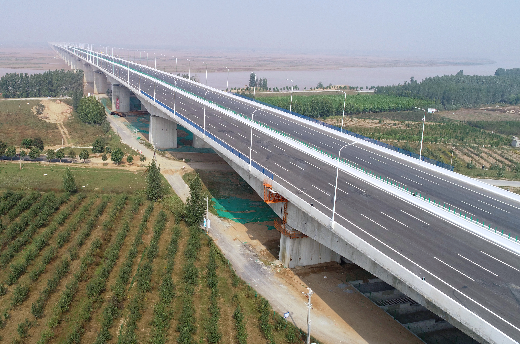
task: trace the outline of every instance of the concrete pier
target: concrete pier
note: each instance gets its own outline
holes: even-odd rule
[[[107,92],[108,87],[108,83],[107,78],[102,72],[97,71],[93,73],[94,75],[94,93],[97,94],[103,94]]]
[[[130,111],[130,90],[126,87],[115,84],[112,84],[112,111],[126,112]]]
[[[281,233],[279,259],[285,267],[293,268],[297,266],[305,266],[334,261],[340,263],[340,255],[331,250],[318,242],[308,237],[302,238],[291,238]]]
[[[149,135],[150,143],[157,149],[162,149],[177,148],[177,123],[168,119],[151,114],[150,119]]]

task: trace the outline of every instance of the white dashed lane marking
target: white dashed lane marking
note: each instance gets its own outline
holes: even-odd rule
[[[504,262],[486,253],[482,251],[480,252],[487,256],[507,266],[519,272],[520,272],[520,270],[511,265]]]
[[[471,260],[463,256],[459,253],[458,256],[459,256],[471,263],[488,272],[498,277],[498,275],[488,269],[487,269]]]
[[[359,214],[368,220],[372,222],[386,230],[388,230],[387,228],[380,224],[368,217],[363,214]]]
[[[328,196],[330,196],[330,194],[322,190],[314,185],[312,185],[313,187],[320,191]]]
[[[403,210],[401,210],[402,212],[415,219],[429,226],[430,224],[410,214]]]
[[[462,200],[461,201],[461,202],[471,207],[473,207],[479,210],[480,211],[490,214],[492,213],[483,209],[468,203]]]
[[[404,176],[400,176],[403,178],[416,184],[418,184],[422,186],[422,183],[416,181],[411,179]]]
[[[279,167],[287,172],[289,172],[289,170],[275,162],[272,162]]]
[[[407,225],[392,217],[388,215],[383,212],[380,213],[391,219],[404,226],[407,228],[409,227]]]
[[[436,257],[433,258],[435,259],[452,269],[464,276],[472,281],[474,281],[474,279],[460,271],[453,267],[441,260]]]
[[[345,191],[338,187],[337,189],[342,192],[346,194],[347,194],[349,193]],[[334,188],[336,186],[334,185],[329,182],[328,184]]]
[[[297,167],[302,170],[306,170],[305,169],[294,163],[290,161],[289,162],[289,163]]]

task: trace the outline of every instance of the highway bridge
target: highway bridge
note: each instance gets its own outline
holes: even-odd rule
[[[481,342],[514,343],[520,341],[520,245],[518,241],[520,218],[520,196],[400,153],[334,128],[177,76],[137,63],[75,45],[53,44],[56,50],[74,69],[84,69],[87,80],[94,81],[94,88],[105,92],[109,80],[113,90],[113,105],[124,111],[130,93],[136,94],[151,114],[150,137],[155,147],[166,148],[175,146],[177,122],[193,132],[195,144],[213,148],[264,198],[284,221],[279,226],[286,231],[281,240],[281,247],[288,264],[335,260],[341,255],[359,265],[403,292]]]

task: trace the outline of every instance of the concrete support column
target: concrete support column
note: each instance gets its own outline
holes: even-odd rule
[[[299,266],[305,266],[334,261],[340,263],[340,255],[316,241],[308,237],[300,238],[291,238],[281,233],[279,259],[285,267],[292,268]]]
[[[198,137],[197,135],[193,134],[193,145],[191,145],[195,148],[211,148],[211,147],[207,142],[206,143],[202,137]]]
[[[84,73],[84,93],[87,94],[93,94],[94,92],[94,73],[92,67],[88,64],[87,63],[83,63],[82,69]]]
[[[123,86],[115,84],[112,84],[112,111],[126,112],[130,111],[130,90]]]
[[[94,93],[97,94],[105,94],[108,88],[108,84],[107,77],[101,72],[95,72],[94,75]]]
[[[157,149],[161,149],[177,148],[177,124],[173,121],[166,119],[162,117],[151,115],[150,118],[149,135],[150,143]]]

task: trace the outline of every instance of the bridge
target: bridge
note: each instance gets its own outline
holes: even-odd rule
[[[54,44],[54,48],[72,68],[84,70],[86,83],[93,84],[94,91],[105,92],[110,82],[114,110],[129,111],[131,93],[137,97],[150,113],[150,141],[158,150],[176,147],[176,126],[180,124],[194,133],[194,147],[211,147],[236,170],[282,219],[275,225],[281,233],[280,258],[288,267],[338,260],[340,255],[360,266],[401,291],[480,342],[513,343],[520,341],[520,248],[519,240],[520,196],[399,152],[380,143],[316,121],[284,111],[131,61],[76,45]]]

